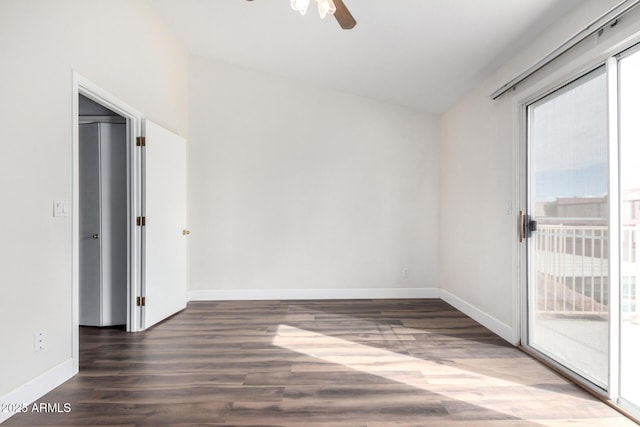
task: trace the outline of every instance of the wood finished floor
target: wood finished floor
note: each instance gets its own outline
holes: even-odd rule
[[[186,310],[146,332],[133,334],[113,329],[81,328],[81,373],[42,398],[39,402],[71,404],[71,413],[22,413],[10,418],[5,425],[47,425],[176,426],[199,425],[222,426],[333,426],[337,427],[428,426],[626,426],[635,424],[529,357],[444,302],[419,300],[191,302]]]

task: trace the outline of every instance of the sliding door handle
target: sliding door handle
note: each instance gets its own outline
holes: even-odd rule
[[[523,242],[526,238],[531,236],[533,232],[537,231],[537,221],[531,219],[531,216],[527,215],[522,211],[519,211],[518,226],[519,242]]]

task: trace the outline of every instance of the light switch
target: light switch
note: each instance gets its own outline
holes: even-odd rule
[[[62,200],[54,200],[53,209],[53,213],[54,217],[64,217],[68,216],[67,204],[66,201]]]
[[[505,204],[504,214],[507,215],[512,215],[512,201],[510,200],[508,200]]]

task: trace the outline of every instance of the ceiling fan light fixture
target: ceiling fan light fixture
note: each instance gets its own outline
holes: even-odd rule
[[[318,9],[320,16],[321,20],[325,18],[327,14],[333,15],[336,11],[336,7],[333,1],[334,0],[316,0],[318,4]]]
[[[298,11],[301,15],[305,14],[309,6],[310,0],[291,0],[291,6],[294,11]]]
[[[320,18],[324,19],[328,15],[333,15],[341,27],[346,30],[354,28],[357,23],[342,0],[314,0],[317,4]],[[305,15],[311,1],[312,0],[290,0],[291,8],[295,11],[299,12],[301,15]]]

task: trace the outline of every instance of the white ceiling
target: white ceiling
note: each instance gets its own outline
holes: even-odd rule
[[[435,113],[445,111],[546,27],[578,4],[578,0],[344,0],[358,23],[353,30],[342,30],[332,16],[321,21],[313,3],[304,17],[291,10],[289,0],[148,0],[189,52],[279,76]]]

